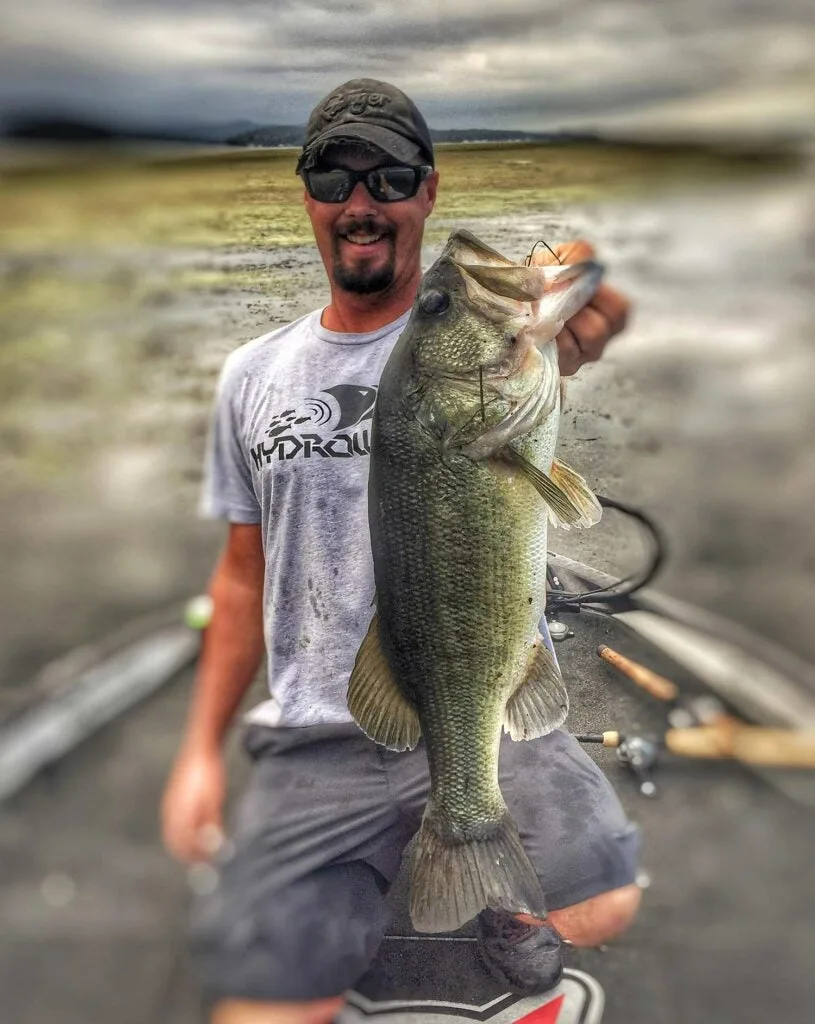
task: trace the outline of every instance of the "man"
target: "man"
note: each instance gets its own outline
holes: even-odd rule
[[[350,719],[344,696],[354,657],[370,621],[373,586],[366,499],[370,412],[381,370],[406,320],[421,279],[420,255],[424,224],[434,205],[438,181],[430,135],[422,115],[403,93],[388,83],[358,78],[339,87],[312,111],[297,170],[305,182],[305,204],[330,284],[330,305],[232,352],[221,376],[208,457],[204,510],[230,522],[228,540],[211,582],[214,613],[207,632],[184,742],[162,804],[165,842],[178,858],[195,861],[212,853],[225,793],[222,740],[266,648],[273,698],[249,713],[246,743],[255,770],[233,831],[231,856],[219,860],[219,886],[198,910],[195,935],[216,1024],[325,1024],[342,1006],[342,993],[364,973],[388,924],[384,896],[398,869],[403,849],[417,828],[429,788],[424,750],[396,754],[372,743]],[[502,745],[502,788],[523,835],[552,910],[546,922],[485,911],[479,918],[480,949],[487,968],[516,992],[545,991],[560,979],[560,939],[595,945],[620,934],[635,915],[640,895],[634,881],[637,838],[603,775],[572,738],[559,730],[537,741]],[[624,327],[626,301],[605,286],[558,337],[563,374],[598,356],[608,339]],[[575,260],[591,252],[580,242],[562,251]]]

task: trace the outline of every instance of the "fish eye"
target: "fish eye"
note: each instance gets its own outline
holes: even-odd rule
[[[450,302],[450,297],[448,293],[435,289],[429,289],[423,293],[420,299],[420,304],[422,311],[430,315],[437,316],[443,313],[449,308]]]

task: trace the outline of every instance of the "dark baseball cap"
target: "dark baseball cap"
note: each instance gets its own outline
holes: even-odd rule
[[[313,166],[327,142],[340,139],[359,140],[372,144],[402,163],[411,165],[426,164],[434,166],[434,153],[429,129],[421,113],[407,95],[390,83],[366,78],[351,80],[339,86],[316,105],[309,118],[303,148],[296,169],[298,174],[304,166]]]

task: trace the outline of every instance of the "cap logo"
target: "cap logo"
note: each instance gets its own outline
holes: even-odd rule
[[[336,95],[330,98],[323,107],[323,115],[328,120],[333,120],[348,108],[349,113],[356,117],[363,116],[370,107],[376,110],[383,107],[390,102],[390,98],[382,93],[362,93],[352,93],[348,98],[342,95]]]

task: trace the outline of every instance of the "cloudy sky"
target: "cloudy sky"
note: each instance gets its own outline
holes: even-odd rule
[[[581,128],[712,131],[813,130],[815,23],[812,0],[640,0],[214,0],[0,0],[0,115],[31,108],[90,113],[130,121],[249,119],[261,123],[300,124],[319,97],[352,76],[386,78],[406,90],[424,111],[432,127]]]

